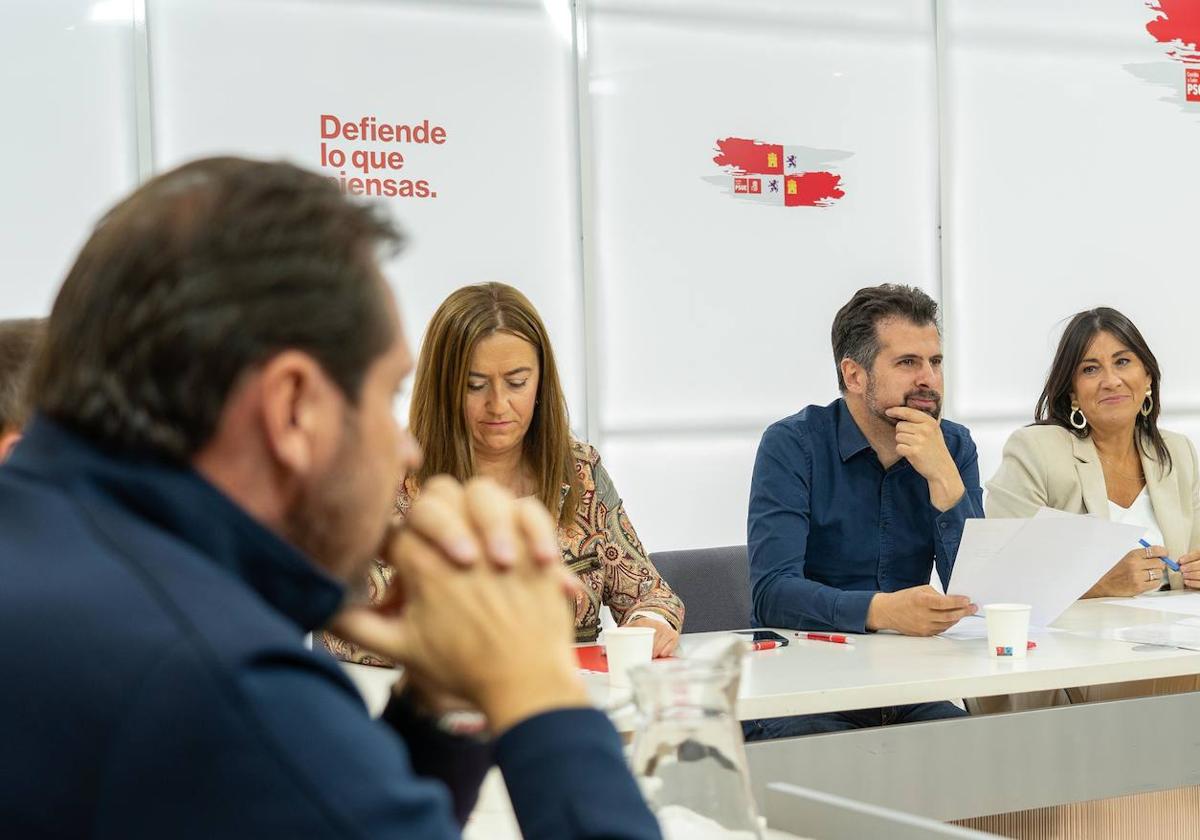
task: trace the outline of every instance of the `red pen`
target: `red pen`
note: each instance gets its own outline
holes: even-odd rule
[[[767,640],[769,641],[760,641],[752,642],[751,646],[754,651],[769,650],[781,647],[780,643],[776,641]]]
[[[802,635],[809,640],[823,641],[840,644],[852,644],[851,640],[846,635],[823,633],[809,632]]]

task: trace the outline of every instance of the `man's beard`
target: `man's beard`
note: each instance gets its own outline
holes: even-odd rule
[[[916,389],[905,394],[901,405],[925,412],[934,418],[939,420],[942,406],[942,395],[937,391],[930,389]],[[886,410],[897,406],[881,406],[877,400],[876,383],[874,376],[868,375],[867,386],[865,394],[865,401],[870,412],[876,417],[892,426],[897,426],[901,419],[892,417],[886,414]],[[914,398],[934,402],[933,408],[914,407],[909,405],[909,401]]]
[[[303,492],[287,515],[285,522],[287,539],[322,568],[352,587],[365,586],[365,572],[372,556],[362,556],[361,546],[366,544],[357,530],[361,523],[362,494],[356,489],[356,479],[363,472],[359,436],[349,413],[343,424],[343,437],[327,474]],[[381,539],[387,523],[382,520],[379,525]]]

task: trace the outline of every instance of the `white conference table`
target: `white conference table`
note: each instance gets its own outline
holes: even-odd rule
[[[737,713],[742,720],[944,700],[1186,675],[1200,673],[1200,652],[1074,635],[1140,624],[1168,623],[1184,619],[1184,615],[1118,606],[1102,600],[1076,602],[1054,626],[1070,632],[1034,632],[1038,647],[1020,661],[988,658],[985,639],[917,638],[884,633],[853,636],[850,646],[800,638],[792,630],[776,629],[790,640],[786,648],[748,653],[744,658]],[[376,715],[380,711],[399,672],[393,670],[342,663]],[[600,708],[612,708],[621,699],[609,686],[606,674],[584,673],[584,679],[593,700]],[[683,634],[678,655],[684,656],[714,637],[728,634],[718,633]],[[615,722],[627,732],[633,724],[633,716],[619,715]],[[1175,592],[1155,597],[1179,597]]]
[[[1200,721],[1200,691],[837,733],[748,744],[747,753],[756,794],[764,801],[766,783],[782,782],[942,820],[948,820],[1200,784],[1200,736],[1191,721]],[[780,629],[791,641],[787,648],[746,654],[736,715],[741,719],[804,714],[1200,674],[1200,652],[1137,644],[1092,636],[1121,627],[1178,622],[1188,616],[1092,600],[1075,603],[1055,625],[1059,632],[1036,632],[1037,647],[1023,661],[988,658],[985,639],[913,638],[884,633],[855,636],[852,646],[806,640]],[[345,666],[375,712],[381,709],[397,673],[383,669]],[[604,674],[584,675],[592,700],[603,709],[621,707]],[[680,652],[685,655],[716,634],[684,634]],[[613,716],[618,728],[628,733],[637,723],[629,705]],[[1190,597],[1182,593],[1164,593],[1156,598]]]
[[[807,639],[791,630],[775,629],[790,640],[787,648],[750,652],[744,657],[737,712],[741,720],[897,705],[1167,677],[1200,673],[1200,652],[1173,648],[1144,646],[1064,632],[1035,632],[1037,647],[1023,659],[997,659],[986,656],[986,638],[962,639],[941,637],[917,638],[885,633],[850,636],[854,643],[845,645]],[[1187,616],[1114,605],[1103,601],[1081,601],[1071,607],[1055,626],[1072,631],[1097,632],[1118,627],[1176,621]],[[608,709],[620,701],[603,674],[587,673],[584,678],[595,704]],[[685,656],[720,633],[686,634],[681,638],[680,655]],[[614,720],[623,731],[632,728],[636,718],[631,715],[618,715]],[[964,620],[984,627],[981,617]]]
[[[859,730],[748,744],[747,753],[755,793],[762,801],[767,783],[784,782],[940,820],[953,820],[1140,793],[1200,785],[1200,738],[1192,723],[1200,720],[1200,691]],[[985,639],[906,638],[883,634],[855,638],[855,647],[796,640],[784,650],[748,654],[738,712],[744,718],[864,708],[1200,674],[1200,652],[1126,642],[1099,636],[1119,628],[1180,622],[1189,616],[1172,612],[1133,608],[1097,600],[1077,602],[1055,624],[1056,630],[1036,633],[1037,648],[1021,661],[988,658]],[[1184,593],[1164,593],[1153,598],[1200,597]]]

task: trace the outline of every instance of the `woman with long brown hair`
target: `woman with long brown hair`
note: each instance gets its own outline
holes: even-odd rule
[[[565,400],[547,330],[532,303],[515,288],[498,282],[458,288],[439,306],[427,329],[417,364],[409,426],[424,451],[424,465],[406,479],[398,494],[397,511],[402,516],[429,477],[443,473],[462,480],[487,475],[519,496],[535,496],[557,517],[559,546],[565,563],[585,584],[575,606],[577,641],[594,641],[599,632],[599,609],[606,604],[619,625],[642,625],[655,629],[654,655],[668,656],[675,648],[684,617],[683,604],[652,565],[625,512],[624,505],[594,447],[571,437]],[[326,643],[339,658],[370,663],[379,659],[326,635]],[[377,564],[371,583],[372,598],[379,598],[389,582],[389,569]]]

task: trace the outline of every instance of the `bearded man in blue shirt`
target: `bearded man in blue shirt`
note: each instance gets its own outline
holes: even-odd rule
[[[936,302],[917,288],[888,284],[859,290],[834,318],[832,340],[841,398],[826,406],[810,406],[766,429],[757,452],[749,502],[748,537],[754,623],[759,626],[846,632],[888,631],[917,636],[937,635],[977,609],[967,597],[943,595],[928,584],[934,569],[946,587],[967,518],[984,516],[976,450],[967,428],[941,418],[943,391],[942,351]],[[752,721],[745,725],[747,739],[757,740],[965,715],[949,701]]]

